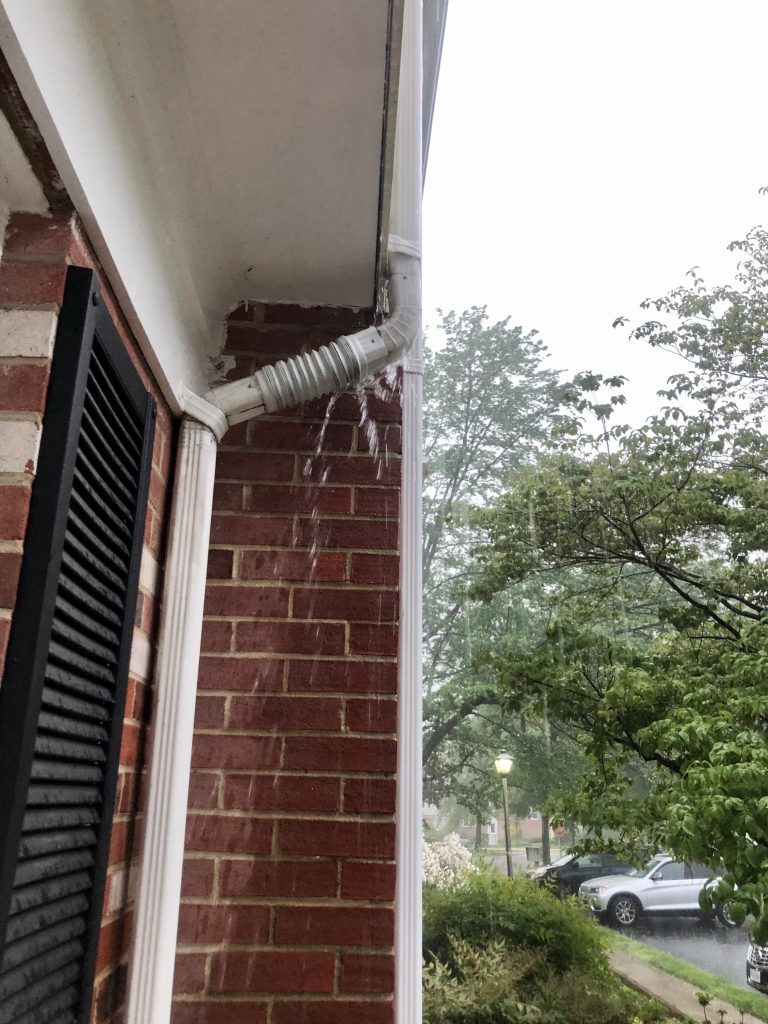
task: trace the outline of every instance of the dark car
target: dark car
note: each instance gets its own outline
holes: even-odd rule
[[[617,860],[616,855],[611,852],[582,854],[565,854],[551,864],[540,867],[531,874],[534,879],[554,885],[562,895],[576,894],[581,884],[598,876],[623,874],[633,866],[629,862]]]
[[[750,943],[748,949],[746,971],[747,984],[764,993],[768,994],[768,947]]]

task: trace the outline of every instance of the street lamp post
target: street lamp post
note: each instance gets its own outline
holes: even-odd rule
[[[509,812],[508,797],[508,791],[507,778],[512,767],[512,757],[508,754],[503,752],[496,757],[494,762],[497,773],[501,776],[503,796],[504,825],[507,871],[508,877],[512,879],[512,868],[510,846]]]

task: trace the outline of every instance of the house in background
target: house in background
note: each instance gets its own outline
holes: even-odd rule
[[[465,847],[504,845],[504,818],[502,809],[496,809],[490,812],[490,816],[481,821],[478,829],[478,820],[469,810],[450,799],[445,799],[440,806],[425,803],[422,808],[422,821],[424,828],[440,836],[456,831]],[[542,819],[540,810],[531,808],[526,816],[510,814],[510,839],[513,844],[521,842],[526,845],[537,845],[541,843],[542,833]],[[559,832],[550,829],[550,839],[555,842],[561,837]]]
[[[512,842],[521,842],[525,844],[540,843],[542,835],[541,812],[532,807],[526,816],[510,814],[510,837]],[[504,843],[504,825],[503,810],[496,809],[490,818],[480,825],[481,845],[499,845]],[[460,821],[459,834],[463,842],[475,844],[477,836],[477,820],[465,812]],[[550,830],[550,837],[556,839],[555,833]]]
[[[420,1015],[420,229],[420,197],[446,0],[228,0],[223,4],[181,1],[0,0],[0,212],[4,225],[0,278],[0,656],[0,1019],[8,1024],[327,1024],[416,1022]],[[354,389],[372,371],[378,383]]]

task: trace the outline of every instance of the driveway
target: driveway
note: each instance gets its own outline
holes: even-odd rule
[[[667,952],[699,968],[746,988],[745,973],[745,961],[748,938],[745,928],[727,929],[718,923],[706,923],[694,918],[669,918],[643,919],[636,928],[624,931],[627,936]]]

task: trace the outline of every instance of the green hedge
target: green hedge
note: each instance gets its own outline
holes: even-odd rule
[[[467,886],[452,890],[424,889],[423,947],[425,959],[435,957],[443,961],[450,958],[450,935],[478,946],[499,940],[515,947],[534,950],[548,966],[557,971],[596,969],[604,967],[606,943],[600,929],[574,900],[556,898],[546,889],[521,876],[510,879],[482,872],[468,876]]]
[[[484,873],[469,876],[464,886],[448,890],[424,888],[424,1024],[609,1024],[660,1024],[667,1019],[662,1007],[625,988],[609,969],[604,934],[573,899],[562,899],[522,877],[512,880]]]

